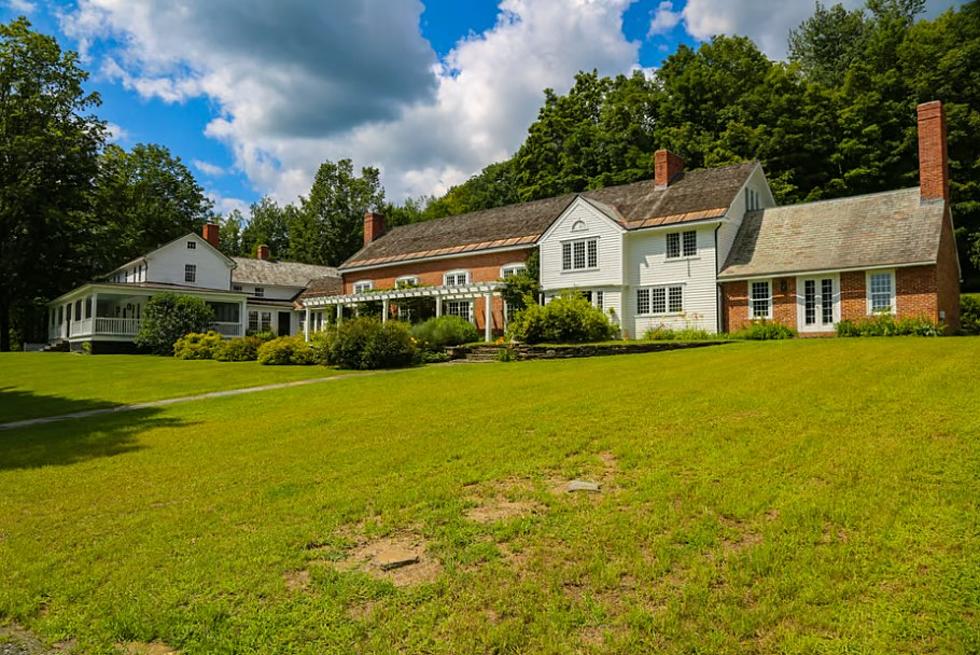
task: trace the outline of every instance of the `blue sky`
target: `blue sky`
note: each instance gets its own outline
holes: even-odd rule
[[[349,157],[358,165],[379,165],[389,199],[440,192],[515,150],[535,113],[546,85],[564,92],[576,70],[596,68],[605,75],[655,67],[682,43],[693,45],[715,33],[747,33],[773,58],[784,57],[786,32],[812,11],[811,0],[783,0],[779,5],[759,0],[502,0],[335,0],[326,3],[303,0],[209,0],[176,8],[171,0],[0,0],[0,19],[5,21],[25,12],[38,30],[55,35],[64,47],[80,51],[92,76],[89,86],[103,97],[99,115],[111,123],[121,146],[147,141],[165,145],[187,162],[221,210],[241,208],[265,194],[287,202],[306,192],[319,161]],[[955,3],[951,0],[929,0],[930,15]]]

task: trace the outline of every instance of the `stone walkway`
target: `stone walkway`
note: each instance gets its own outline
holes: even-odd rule
[[[211,392],[195,395],[101,408],[45,417],[34,418],[15,421],[0,424],[0,431],[33,426],[73,419],[77,419],[149,408],[162,407],[192,401],[232,396],[274,390],[379,374],[393,372],[392,370],[374,371],[342,374],[332,376],[252,387]]]

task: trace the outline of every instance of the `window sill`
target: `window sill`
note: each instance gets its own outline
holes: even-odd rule
[[[668,263],[699,260],[702,258],[699,254],[694,256],[680,257],[672,257],[674,258],[665,257],[663,262]]]
[[[670,318],[681,317],[685,315],[684,310],[679,312],[661,313],[655,314],[647,313],[641,314],[639,313],[635,314],[636,318]]]
[[[593,272],[601,270],[600,267],[590,267],[588,268],[582,268],[562,270],[561,274],[581,273],[586,272]]]

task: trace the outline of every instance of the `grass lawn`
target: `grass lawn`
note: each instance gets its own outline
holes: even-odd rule
[[[78,652],[108,653],[126,642],[159,642],[183,653],[975,653],[980,651],[980,431],[976,381],[980,376],[980,338],[893,338],[731,344],[723,347],[591,359],[431,367],[0,433],[0,616],[51,642],[70,639]],[[380,544],[418,548],[420,563],[388,574],[356,563]],[[602,482],[601,494],[563,493],[560,485],[574,477]],[[95,357],[89,374],[112,367],[117,359]],[[39,357],[40,366],[61,367],[59,359]]]
[[[254,362],[226,363],[210,361],[186,361],[146,355],[108,355],[88,356],[71,353],[0,353],[0,422],[61,414],[122,404],[147,401],[317,377],[326,377],[336,371],[322,367],[295,367],[261,366]]]

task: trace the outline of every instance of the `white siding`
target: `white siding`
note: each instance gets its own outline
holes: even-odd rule
[[[544,236],[540,243],[540,267],[542,288],[546,291],[574,288],[593,288],[605,286],[618,286],[622,284],[622,238],[623,230],[610,219],[583,200],[577,199],[560,217]],[[598,238],[598,268],[576,271],[562,271],[562,242],[584,238]],[[584,229],[573,231],[573,226],[580,222],[584,224]]]
[[[623,312],[625,334],[631,338],[640,338],[647,329],[663,325],[674,329],[688,327],[708,330],[713,332],[717,330],[717,309],[715,235],[717,224],[691,225],[668,229],[630,233],[626,239],[627,267],[625,280],[626,285]],[[683,313],[657,316],[637,316],[637,288],[676,285],[683,286]],[[666,258],[666,235],[672,232],[691,231],[697,232],[697,255],[673,260]]]
[[[776,204],[761,166],[758,166],[750,176],[746,183],[733,202],[726,216],[726,221],[719,230],[718,237],[718,267],[723,266],[732,247],[739,228],[746,212],[746,190],[751,189],[759,194],[759,202],[761,207],[774,207]]]
[[[230,290],[231,268],[227,260],[215,251],[202,239],[193,234],[160,248],[147,256],[148,265],[146,281],[184,285],[210,289]],[[193,283],[185,281],[185,267],[188,263],[196,266],[196,279]],[[186,243],[192,240],[198,241],[195,249],[188,249]]]
[[[255,292],[255,288],[259,287],[263,289],[263,298],[281,300],[290,300],[303,289],[298,287],[277,286],[271,285],[265,285],[258,283],[245,283],[233,282],[233,288],[240,285],[241,289],[240,292],[253,296]]]

